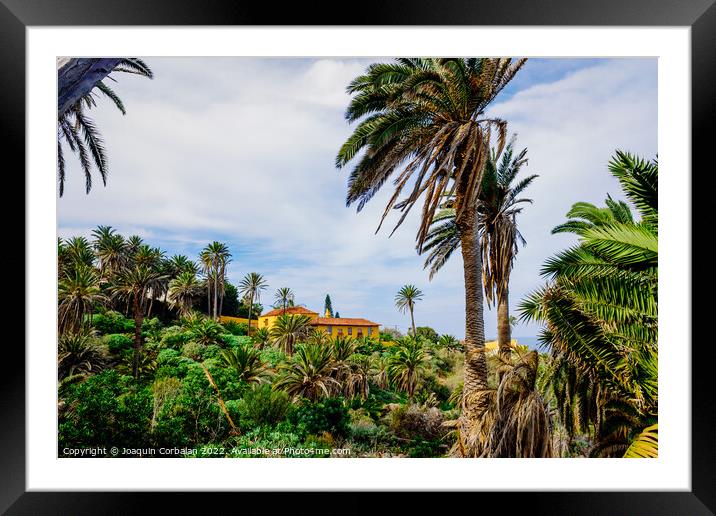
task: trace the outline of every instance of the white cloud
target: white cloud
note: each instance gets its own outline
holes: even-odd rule
[[[93,114],[107,142],[111,170],[107,189],[97,183],[90,195],[85,197],[76,165],[69,169],[65,195],[59,202],[60,235],[85,234],[98,224],[109,224],[128,234],[137,233],[173,252],[192,253],[212,239],[227,241],[236,257],[229,270],[234,283],[250,269],[265,273],[272,289],[290,285],[299,295],[299,301],[319,309],[328,291],[341,314],[366,317],[391,326],[407,327],[407,318],[394,311],[393,295],[403,283],[416,283],[427,293],[416,315],[419,324],[430,324],[440,331],[462,335],[464,322],[461,260],[458,253],[431,284],[414,249],[415,214],[389,239],[390,222],[374,235],[388,192],[386,188],[358,215],[344,204],[347,172],[334,170],[335,153],[352,128],[343,121],[347,83],[365,68],[367,60],[317,60],[148,58],[157,78],[152,81],[122,76],[115,87],[129,109],[125,118],[105,102]],[[656,66],[646,61],[619,60],[580,70],[558,81],[535,85],[494,106],[493,114],[510,120],[510,130],[519,132],[518,145],[529,147],[530,163],[527,172],[541,174],[529,193],[536,203],[526,208],[520,224],[529,245],[519,252],[512,287],[512,305],[541,282],[537,272],[544,258],[568,244],[570,238],[549,236],[549,229],[561,221],[570,205],[577,200],[601,202],[607,191],[617,193],[617,187],[606,171],[606,163],[615,148],[622,147],[650,156],[656,152]],[[486,319],[489,334],[495,331],[491,314]],[[267,294],[263,303],[270,304],[273,294]]]

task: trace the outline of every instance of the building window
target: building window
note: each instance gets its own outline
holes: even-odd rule
[[[340,327],[337,331],[337,335],[339,336],[343,336],[343,331]]]
[[[348,327],[348,331],[347,329],[348,335],[352,335],[352,331],[353,329],[352,327]]]
[[[363,334],[361,330],[359,328],[357,335],[358,339],[363,338]]]
[[[372,330],[373,329],[369,327],[367,328],[366,329],[367,336],[371,336]]]
[[[332,326],[327,326],[326,328],[326,333],[327,331],[328,335],[331,335],[332,333]]]
[[[264,319],[263,324],[264,322],[264,326],[268,326],[268,319]]]

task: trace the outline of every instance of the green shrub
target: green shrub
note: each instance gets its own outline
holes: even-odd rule
[[[157,365],[156,378],[173,377],[182,378],[186,375],[189,365],[195,362],[191,359],[183,356],[177,351],[173,349],[163,349],[158,353],[157,360]]]
[[[133,345],[133,339],[129,336],[125,334],[110,334],[104,336],[103,341],[107,346],[110,353],[117,355],[121,354],[124,350],[132,349]]]
[[[248,325],[245,323],[239,323],[235,321],[229,321],[222,324],[223,327],[230,333],[235,336],[246,336],[248,333]]]
[[[160,341],[160,346],[163,348],[169,348],[177,350],[181,350],[184,344],[185,344],[191,340],[191,334],[176,327],[174,327],[169,330],[165,331]]]
[[[261,350],[261,360],[266,363],[272,368],[276,368],[280,363],[286,362],[287,355],[283,352],[275,348],[271,347],[267,347]]]
[[[287,393],[272,390],[271,385],[266,384],[262,385],[256,385],[244,392],[243,399],[239,400],[236,407],[239,424],[243,430],[247,430],[261,426],[274,426],[285,418],[287,410],[289,406],[289,399]]]
[[[209,345],[204,348],[201,352],[201,358],[205,360],[209,359],[220,360],[221,358],[221,354],[222,350],[219,346],[215,345]]]
[[[149,445],[149,429],[152,410],[152,397],[150,389],[139,387],[130,376],[123,376],[112,370],[106,370],[80,383],[68,386],[62,399],[59,420],[58,436],[60,455],[64,447],[75,448],[98,446],[140,447]]]
[[[347,407],[344,406],[341,399],[335,398],[327,398],[314,402],[310,402],[306,401],[301,405],[290,411],[288,415],[288,420],[295,426],[301,430],[306,434],[319,434],[323,432],[328,432],[335,436],[343,436],[347,435],[350,418]]]
[[[183,345],[181,350],[182,355],[188,358],[195,360],[200,360],[203,352],[204,346],[195,342],[191,341]]]
[[[103,314],[97,314],[92,317],[92,326],[101,334],[113,334],[134,332],[134,321],[115,311],[108,311]]]

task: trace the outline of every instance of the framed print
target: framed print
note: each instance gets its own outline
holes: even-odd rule
[[[712,1],[525,4],[515,1],[480,6],[412,4],[367,5],[354,20],[297,5],[274,11],[244,3],[120,2],[2,2],[6,154],[24,155],[26,203],[26,347],[7,363],[19,364],[4,376],[2,510],[9,514],[131,512],[154,496],[184,509],[205,507],[208,497],[274,491],[340,491],[351,504],[370,491],[465,491],[464,496],[511,496],[539,512],[669,514],[711,514],[716,506],[707,361],[692,336],[691,261],[693,170],[708,169],[706,127],[712,116],[716,11]],[[189,501],[175,491],[201,491]]]

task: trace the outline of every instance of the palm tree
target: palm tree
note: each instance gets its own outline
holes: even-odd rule
[[[488,306],[497,301],[498,337],[499,352],[503,361],[508,359],[511,352],[511,331],[509,311],[509,281],[515,256],[518,251],[518,243],[526,244],[517,228],[516,216],[523,209],[519,205],[533,201],[519,196],[538,175],[532,175],[512,184],[520,170],[527,162],[527,148],[514,155],[514,136],[500,155],[494,150],[485,165],[478,211],[478,228],[480,239],[483,287]],[[440,270],[460,244],[460,240],[451,199],[444,201],[445,207],[435,216],[422,251],[429,253],[424,264],[425,268],[430,267],[430,279]]]
[[[180,273],[175,279],[172,279],[167,290],[169,300],[178,311],[180,316],[187,316],[191,311],[195,300],[201,293],[202,286],[196,277],[195,273],[188,270]]]
[[[68,332],[77,333],[82,327],[85,317],[88,316],[91,325],[93,309],[95,305],[105,303],[107,298],[100,289],[99,276],[95,268],[82,264],[77,266],[60,281],[58,287],[58,330],[61,335]]]
[[[262,383],[266,381],[267,371],[266,366],[263,362],[259,350],[247,344],[240,345],[235,348],[222,351],[222,357],[225,364],[237,373],[239,380],[248,384],[257,383]]]
[[[499,158],[496,152],[486,164],[479,208],[479,226],[483,267],[483,285],[488,306],[497,301],[497,328],[499,353],[503,361],[507,360],[511,353],[511,327],[509,321],[509,283],[515,257],[518,251],[518,245],[526,242],[517,228],[516,217],[522,210],[521,204],[532,203],[531,199],[519,197],[538,175],[530,175],[513,184],[520,170],[527,162],[527,148],[514,155],[513,149],[515,141],[513,137]]]
[[[141,330],[145,315],[145,307],[148,293],[155,285],[163,280],[163,275],[155,269],[143,265],[139,266],[135,264],[130,267],[121,270],[114,277],[110,290],[115,297],[127,299],[127,304],[131,303],[135,325],[134,338],[134,355],[132,373],[134,377],[138,379],[140,361],[142,352],[142,337]]]
[[[224,328],[218,323],[212,319],[206,318],[202,318],[192,325],[190,332],[189,332],[193,341],[203,346],[215,345],[222,341],[221,337],[225,332]]]
[[[469,437],[475,442],[476,455],[482,457],[533,458],[553,457],[553,449],[552,422],[547,402],[542,396],[537,388],[539,356],[535,350],[508,364],[497,388],[488,390],[489,408],[482,415],[483,423],[474,427],[477,434]]]
[[[401,313],[409,312],[411,319],[412,335],[417,336],[414,318],[414,307],[416,302],[422,299],[423,295],[422,291],[413,285],[405,285],[397,292],[395,299],[395,305]]]
[[[276,320],[270,331],[270,335],[277,347],[289,355],[293,354],[294,347],[297,343],[309,336],[312,328],[310,323],[311,321],[310,317],[306,315],[280,315]]]
[[[248,302],[249,306],[248,319],[248,335],[251,336],[251,322],[253,306],[254,302],[260,302],[261,292],[267,288],[267,283],[262,275],[256,272],[252,272],[245,275],[239,285],[239,292],[243,299]]]
[[[623,201],[614,201],[609,194],[605,201],[606,207],[600,208],[590,203],[584,202],[578,202],[574,204],[567,214],[569,220],[565,223],[557,226],[552,230],[552,234],[563,233],[573,233],[580,235],[593,228],[599,226],[607,226],[616,223],[630,224],[635,222],[629,205]]]
[[[94,238],[93,245],[96,255],[99,260],[99,265],[100,275],[103,279],[107,276],[118,270],[123,264],[126,257],[126,244],[124,238],[109,226],[105,226],[99,225],[92,233]]]
[[[403,213],[394,230],[400,225],[421,196],[425,198],[416,239],[420,251],[425,242],[430,225],[445,194],[453,195],[463,258],[465,283],[466,363],[461,425],[465,427],[468,420],[475,419],[483,407],[481,391],[487,387],[487,366],[484,350],[484,325],[481,265],[476,225],[478,202],[484,165],[488,158],[493,129],[497,132],[499,154],[503,146],[506,134],[506,121],[485,117],[485,110],[527,60],[468,58],[402,58],[393,63],[372,64],[365,74],[354,79],[347,90],[354,95],[345,114],[349,121],[363,119],[340,149],[336,161],[337,167],[343,167],[365,149],[349,178],[347,204],[356,203],[361,210],[397,168],[400,172],[394,183],[396,188],[384,211],[383,220],[394,207]],[[403,199],[399,199],[407,185],[411,185]]]
[[[400,346],[396,352],[389,357],[387,365],[387,375],[390,381],[399,389],[407,393],[410,399],[412,399],[417,388],[419,379],[425,368],[425,363],[427,356],[424,350],[416,340],[410,339],[410,341]]]
[[[73,153],[77,153],[85,178],[86,193],[90,192],[92,185],[92,177],[91,173],[93,166],[97,169],[105,187],[108,170],[108,165],[105,147],[97,126],[87,115],[86,111],[96,106],[97,96],[94,92],[95,88],[105,96],[109,98],[122,114],[126,114],[126,110],[121,100],[113,90],[103,81],[98,81],[90,92],[85,95],[59,117],[57,142],[58,160],[59,195],[63,196],[65,179],[65,162],[62,143],[63,140]],[[112,72],[126,72],[150,78],[154,78],[150,68],[139,58],[126,58],[120,60]]]
[[[90,331],[85,330],[75,333],[69,333],[61,335],[58,342],[58,379],[65,382],[85,377],[91,373],[101,371],[109,362],[105,351]]]
[[[274,297],[275,305],[281,307],[283,312],[285,313],[287,307],[292,305],[294,301],[295,297],[294,293],[289,287],[278,288]]]
[[[265,347],[270,341],[270,333],[268,328],[257,328],[253,335],[251,337],[252,341],[256,347],[261,348]]]
[[[223,293],[225,274],[225,267],[230,261],[232,256],[226,245],[217,241],[214,241],[206,246],[200,253],[200,259],[203,271],[207,277],[208,303],[209,315],[212,315],[212,306],[213,308],[213,318],[218,320],[219,312],[219,294],[220,290],[223,298]],[[212,296],[211,292],[213,289],[213,305],[211,301]]]
[[[550,387],[559,408],[561,419],[568,432],[590,429],[595,443],[590,454],[606,456],[622,456],[645,429],[655,423],[658,403],[657,383],[658,363],[657,348],[658,326],[657,294],[658,270],[658,164],[618,151],[609,164],[610,172],[617,178],[627,198],[638,210],[641,219],[637,222],[620,207],[621,216],[587,220],[589,225],[570,225],[579,237],[579,244],[547,260],[541,272],[549,281],[548,285],[532,294],[521,303],[522,319],[542,321],[546,326],[539,337],[551,349]]]
[[[306,344],[300,344],[296,349],[295,353],[289,362],[282,364],[280,370],[281,374],[278,381],[274,384],[274,388],[283,390],[293,397],[302,396],[312,401],[316,400],[322,397],[330,397],[340,386],[336,380],[331,376],[333,369],[331,350],[325,346]]]
[[[68,266],[68,270],[72,269],[77,266],[86,266],[91,267],[94,265],[95,255],[89,242],[85,237],[73,237],[62,243],[64,259],[67,261]]]
[[[439,337],[438,341],[438,345],[442,348],[449,350],[461,349],[461,345],[458,339],[452,335],[448,334],[444,334]]]

